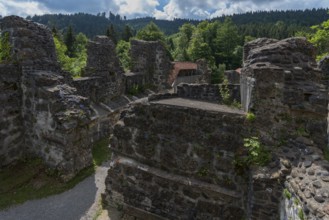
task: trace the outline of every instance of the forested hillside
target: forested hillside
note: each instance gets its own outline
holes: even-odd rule
[[[308,29],[310,26],[319,24],[329,19],[328,9],[314,9],[310,10],[306,10],[273,11],[265,12],[250,12],[242,14],[236,14],[229,16],[224,16],[217,18],[211,19],[211,21],[219,20],[220,21],[224,21],[226,17],[230,17],[234,23],[238,26],[239,34],[248,35],[256,37],[266,37],[283,38],[294,35],[297,30]],[[126,25],[130,26],[134,33],[145,26],[152,21],[167,35],[177,33],[179,28],[185,23],[190,23],[196,25],[202,21],[183,19],[175,19],[171,21],[167,20],[158,20],[151,17],[131,19],[126,19],[120,15],[114,15],[111,11],[108,15],[104,12],[97,15],[93,15],[84,13],[80,13],[69,15],[57,14],[28,17],[28,19],[44,24],[52,28],[54,26],[58,29],[64,29],[71,24],[75,32],[81,32],[89,37],[93,37],[94,35],[105,34],[107,28],[112,24],[119,37],[121,37],[123,31]]]

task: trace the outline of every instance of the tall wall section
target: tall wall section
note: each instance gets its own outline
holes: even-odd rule
[[[131,40],[131,71],[135,73],[140,73],[144,74],[145,80],[147,84],[155,85],[157,88],[157,90],[163,90],[169,88],[168,79],[172,66],[172,65],[168,50],[163,46],[161,42],[157,41],[151,41]]]
[[[22,149],[24,149],[24,133],[22,116],[21,112],[22,100],[22,92],[20,86],[21,77],[21,73],[20,69],[17,65],[3,64],[0,67],[0,92],[1,90],[0,99],[0,162],[0,166],[6,165],[15,160],[21,157],[24,152]]]
[[[85,78],[75,80],[74,84],[78,88],[79,92],[89,98],[95,102],[108,102],[115,98],[121,96],[124,92],[124,82],[123,73],[124,71],[116,54],[115,49],[115,45],[108,37],[104,36],[96,36],[93,41],[89,41],[87,47],[87,55],[88,53],[87,64],[84,73]]]
[[[2,166],[16,158],[29,154],[40,156],[50,166],[58,169],[62,175],[63,179],[68,179],[75,175],[77,172],[92,163],[90,141],[85,134],[88,133],[88,124],[90,112],[89,104],[86,102],[86,98],[77,95],[76,89],[67,84],[67,76],[60,69],[57,61],[54,42],[52,36],[51,31],[44,26],[31,22],[15,16],[9,16],[0,20],[1,33],[8,33],[11,47],[11,57],[8,63],[11,67],[1,67],[1,71],[7,71],[2,76],[2,85],[7,85],[4,89],[7,93],[12,87],[11,92],[15,92],[15,96],[4,96],[4,103],[15,103],[15,107],[10,109],[15,113],[11,116],[9,110],[4,110],[5,117],[2,121],[8,121],[20,133],[15,133],[14,130],[2,130],[1,142],[6,143],[2,146],[1,157],[6,158],[0,162]],[[10,140],[17,136],[20,140]],[[11,78],[16,78],[14,82]],[[15,153],[15,157],[11,156]]]
[[[253,179],[252,190],[255,197],[250,204],[252,219],[266,219],[271,211],[280,210],[281,219],[291,219],[295,220],[306,219],[329,219],[329,200],[326,193],[329,188],[327,177],[329,165],[328,161],[324,160],[323,152],[327,147],[327,112],[328,100],[327,79],[323,71],[317,68],[315,60],[315,51],[313,46],[303,38],[290,38],[280,41],[269,39],[259,39],[247,44],[245,48],[244,67],[242,71],[241,85],[243,98],[248,98],[246,109],[255,114],[256,118],[254,128],[262,143],[272,151],[272,161],[267,167],[252,170],[251,174]],[[281,202],[279,197],[271,197],[275,195],[282,193]],[[274,199],[271,206],[267,202],[270,198]]]

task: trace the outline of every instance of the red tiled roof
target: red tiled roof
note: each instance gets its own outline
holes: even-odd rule
[[[173,70],[171,72],[169,76],[168,81],[170,85],[175,81],[178,75],[181,70],[197,70],[198,67],[196,63],[190,62],[176,62],[172,63],[174,64]]]
[[[237,68],[235,71],[240,74],[241,74],[241,69],[243,68]]]

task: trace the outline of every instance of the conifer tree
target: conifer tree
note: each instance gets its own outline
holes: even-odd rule
[[[69,57],[73,57],[74,55],[74,48],[75,38],[71,24],[68,28],[68,29],[64,38],[64,42],[67,48],[67,52],[66,53]]]

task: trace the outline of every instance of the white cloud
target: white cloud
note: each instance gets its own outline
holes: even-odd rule
[[[46,8],[43,4],[35,1],[27,1],[29,0],[23,1],[4,0],[0,0],[0,12],[2,16],[10,15],[14,15],[13,14],[25,17],[25,16],[30,15],[50,13],[50,10]]]
[[[267,10],[276,10],[317,8],[321,7],[324,8],[329,7],[329,0],[201,0],[115,0],[0,0],[0,12],[3,16],[13,14],[22,16],[49,13],[68,13],[83,12],[95,14],[99,12],[107,12],[111,11],[116,14],[118,13],[129,18],[151,16],[161,19],[188,18],[201,19],[210,18],[227,14],[240,13],[248,11]],[[162,8],[159,8],[160,5],[166,5]]]
[[[156,8],[159,4],[158,0],[115,0],[115,2],[119,9],[118,13],[126,16],[129,18],[137,16],[153,16],[154,13],[156,13]]]
[[[258,0],[220,0],[222,1],[214,0],[206,0],[202,1],[198,0],[170,0],[170,2],[164,7],[163,11],[158,12],[154,13],[157,18],[167,18],[172,19],[176,17],[185,18],[191,18],[200,19],[211,18],[219,16],[226,14],[241,13],[249,11],[268,10],[280,10],[295,9],[318,8],[324,8],[329,7],[329,1],[325,0]]]

